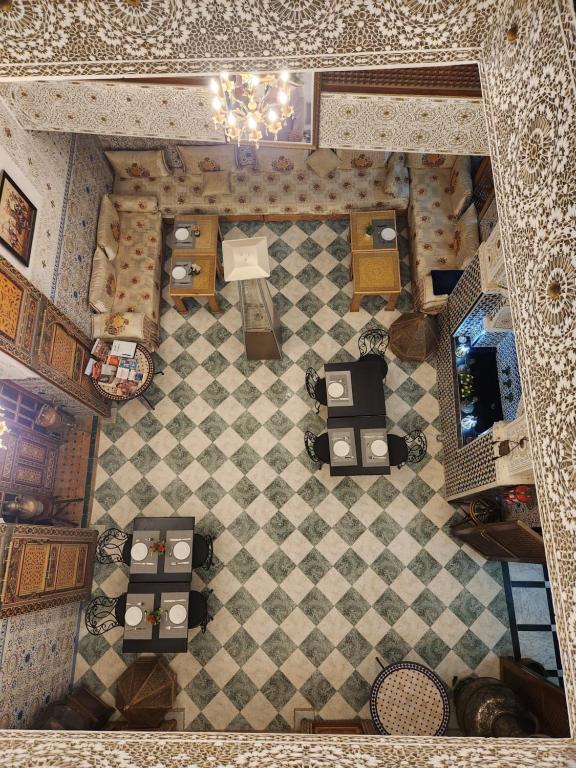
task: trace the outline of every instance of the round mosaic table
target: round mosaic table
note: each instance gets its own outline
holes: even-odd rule
[[[370,709],[373,722],[378,732],[384,735],[439,736],[445,733],[448,723],[450,710],[448,697],[443,683],[436,674],[421,664],[410,662],[403,662],[384,667],[372,685],[370,697]]]
[[[117,382],[108,384],[93,380],[92,381],[95,388],[101,396],[107,399],[119,402],[124,402],[141,397],[151,384],[155,374],[155,367],[153,359],[149,351],[142,345],[138,343],[136,349],[134,356],[137,362],[138,368],[137,370],[143,374],[142,380],[136,388],[129,392],[123,393],[117,393]],[[149,406],[153,407],[148,400],[144,397]]]

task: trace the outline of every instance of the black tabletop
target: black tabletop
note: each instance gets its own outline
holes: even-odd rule
[[[165,572],[165,565],[169,556],[170,542],[168,542],[166,553],[157,553],[157,569],[142,573],[134,573],[132,562],[130,566],[129,578],[130,582],[173,582],[180,581],[190,583],[192,576],[192,563],[193,551],[190,552],[189,567],[177,571]],[[164,517],[138,517],[134,519],[133,532],[142,531],[160,531],[160,540],[166,542],[166,534],[171,531],[193,531],[195,527],[195,518],[174,516]],[[193,549],[193,541],[189,541],[191,550]]]
[[[139,653],[169,653],[188,652],[188,634],[187,629],[185,637],[171,638],[160,638],[160,625],[152,627],[152,639],[123,639],[122,652]],[[162,595],[170,592],[179,593],[189,591],[189,587],[181,582],[170,583],[152,582],[140,582],[136,583],[129,583],[127,591],[127,603],[131,595],[138,594],[154,594],[154,610],[160,609]]]
[[[354,416],[377,416],[386,414],[384,390],[384,384],[382,376],[382,369],[379,363],[375,361],[331,363],[325,364],[324,369],[326,373],[344,371],[350,373],[352,386],[353,405],[328,405],[328,418]]]
[[[358,416],[356,417],[334,418],[328,418],[327,425],[330,444],[331,430],[343,431],[348,429],[353,431],[356,461],[353,465],[336,466],[331,463],[330,472],[331,476],[342,476],[382,474],[390,474],[390,466],[387,458],[385,465],[368,465],[363,461],[362,440],[362,433],[366,430],[370,431],[379,430],[386,436],[386,416]]]

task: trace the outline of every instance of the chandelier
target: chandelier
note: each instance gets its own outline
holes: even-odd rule
[[[213,95],[212,104],[215,126],[223,128],[228,140],[240,142],[245,139],[258,145],[261,139],[271,135],[277,140],[278,133],[293,114],[293,108],[290,102],[290,75],[286,70],[276,74],[255,74],[243,73],[239,74],[221,73],[218,78],[211,78],[210,88]]]

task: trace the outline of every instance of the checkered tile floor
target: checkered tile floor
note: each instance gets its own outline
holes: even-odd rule
[[[216,533],[216,565],[208,575],[195,575],[197,589],[206,581],[214,591],[209,601],[215,617],[206,634],[190,638],[189,653],[169,657],[180,685],[177,703],[184,711],[187,729],[285,729],[292,726],[295,708],[313,708],[324,719],[366,715],[370,685],[379,670],[377,656],[385,663],[406,659],[424,662],[450,684],[454,675],[496,672],[497,654],[511,651],[500,564],[486,563],[451,538],[447,527],[455,511],[441,496],[443,480],[434,365],[406,364],[389,355],[387,407],[391,430],[402,433],[419,426],[427,433],[429,454],[419,466],[394,469],[388,477],[331,478],[327,466],[317,472],[304,451],[303,432],[325,430],[325,411],[316,416],[304,385],[304,370],[311,364],[321,371],[324,362],[357,358],[357,335],[370,324],[388,325],[411,306],[406,237],[400,237],[404,289],[395,312],[384,312],[385,301],[377,296],[365,301],[359,313],[348,313],[351,291],[346,221],[229,224],[223,227],[225,238],[266,235],[274,268],[270,279],[284,330],[283,360],[267,363],[245,361],[236,284],[224,285],[220,293],[223,312],[218,318],[194,302],[184,320],[166,299],[163,304],[163,340],[156,360],[164,373],[148,393],[157,407],[153,412],[137,400],[120,408],[115,422],[103,426],[93,523],[102,529],[113,525],[129,529],[135,515],[195,514],[199,531]],[[122,654],[120,628],[97,638],[81,634],[75,675],[112,702],[115,680],[132,658]],[[97,566],[95,589],[112,596],[125,590],[128,578],[124,567]]]

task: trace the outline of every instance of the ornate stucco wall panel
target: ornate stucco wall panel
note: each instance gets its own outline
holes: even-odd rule
[[[224,140],[223,131],[215,129],[210,104],[212,96],[207,88],[195,86],[150,85],[122,82],[98,82],[66,81],[60,82],[17,83],[7,86],[7,97],[12,110],[24,128],[34,130],[167,138],[211,142]]]
[[[479,47],[499,0],[476,0],[472,3],[455,0],[304,0],[295,3],[278,0],[204,0],[200,2],[177,0],[143,0],[139,4],[122,0],[61,0],[57,3],[13,0],[11,11],[0,15],[0,78],[72,77],[154,73],[165,74],[217,71],[239,65],[252,69],[274,69],[288,64],[294,69],[332,68],[352,65],[373,66],[398,63],[471,60],[470,50]]]
[[[320,145],[326,147],[376,149],[415,152],[436,152],[452,154],[488,154],[488,142],[483,104],[481,99],[407,96],[342,94],[322,94],[320,113]]]

